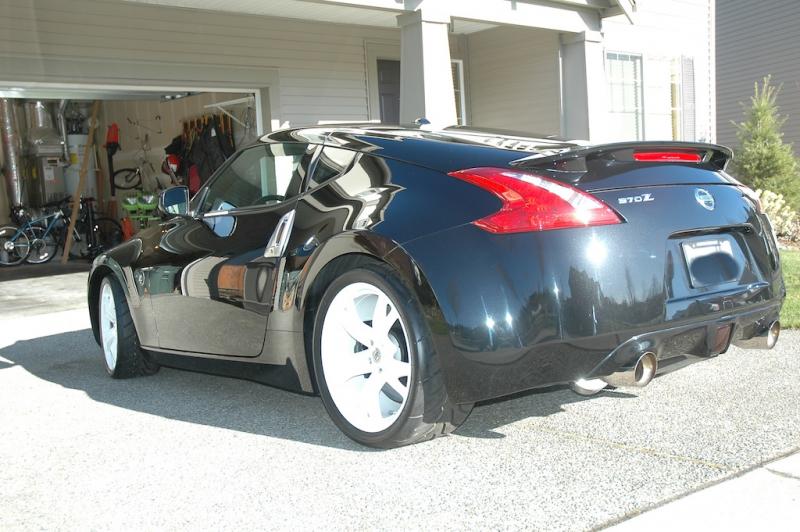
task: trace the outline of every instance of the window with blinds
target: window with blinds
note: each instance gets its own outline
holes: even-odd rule
[[[636,54],[609,52],[606,58],[606,66],[610,103],[609,110],[611,135],[614,140],[675,140],[694,141],[696,137],[694,62],[691,57],[668,57],[648,56],[643,60],[641,55]]]
[[[613,52],[608,52],[606,58],[606,74],[608,86],[609,104],[609,135],[616,140],[642,140],[644,136],[644,131],[642,69],[642,55]]]
[[[680,59],[674,58],[668,58],[648,57],[646,65],[647,73],[645,80],[645,93],[646,111],[645,115],[646,131],[646,138],[654,140],[681,140],[683,136],[682,123],[682,76]]]

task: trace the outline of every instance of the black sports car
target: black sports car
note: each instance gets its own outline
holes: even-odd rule
[[[252,379],[299,392],[319,393],[330,416],[346,435],[365,445],[393,448],[451,432],[465,420],[475,402],[537,387],[569,382],[577,393],[593,394],[608,386],[645,385],[658,373],[726,352],[730,344],[770,349],[779,336],[778,316],[785,294],[777,245],[769,222],[754,194],[723,171],[732,153],[722,146],[688,143],[636,143],[583,146],[561,140],[455,128],[438,131],[367,125],[278,131],[235,153],[191,200],[183,186],[163,191],[159,205],[165,220],[97,258],[89,279],[88,299],[95,338],[102,347],[108,373],[115,378],[152,374],[165,365]]]

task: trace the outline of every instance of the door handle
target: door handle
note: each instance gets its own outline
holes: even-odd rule
[[[295,210],[293,209],[282,216],[271,236],[264,252],[264,258],[281,258],[286,250],[292,229],[295,216]]]

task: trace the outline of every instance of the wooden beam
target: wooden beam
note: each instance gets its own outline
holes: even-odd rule
[[[64,248],[61,263],[65,264],[68,260],[73,241],[72,236],[76,224],[80,206],[80,201],[87,175],[90,157],[94,146],[94,139],[96,127],[97,127],[100,104],[100,100],[95,100],[93,106],[87,143],[84,150],[81,168],[79,174],[79,179],[78,184],[72,198],[72,208],[69,225],[64,240]]]

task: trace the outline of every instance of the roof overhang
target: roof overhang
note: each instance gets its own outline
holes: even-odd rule
[[[451,18],[451,28],[454,33],[471,33],[502,25],[529,27],[572,33],[601,30],[601,18],[624,14],[632,21],[632,15],[635,10],[635,0],[456,0],[443,5],[443,0],[272,0],[268,2],[248,0],[127,0],[133,3],[253,15],[257,15],[332,23],[392,28],[397,27],[397,16],[415,11],[433,9],[440,13],[444,9]],[[315,4],[312,10],[309,4]]]

